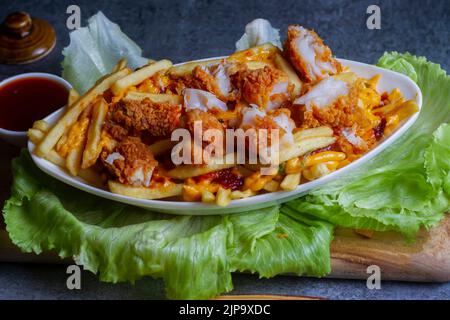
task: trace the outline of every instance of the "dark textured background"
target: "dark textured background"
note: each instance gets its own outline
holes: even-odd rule
[[[168,58],[175,62],[222,55],[233,52],[235,43],[242,34],[246,23],[255,18],[262,17],[270,20],[284,34],[289,23],[297,23],[316,30],[324,39],[338,57],[371,63],[375,63],[384,51],[396,50],[425,56],[430,60],[441,64],[444,69],[449,70],[450,8],[450,0],[404,1],[333,1],[329,0],[257,1],[214,1],[210,0],[154,1],[111,0],[107,1],[60,1],[38,0],[18,1],[0,0],[0,19],[11,11],[24,10],[35,16],[49,20],[57,30],[58,40],[55,50],[43,60],[24,66],[0,66],[0,80],[14,74],[31,71],[39,71],[60,74],[61,49],[68,44],[68,33],[65,24],[67,18],[66,9],[69,4],[78,4],[81,8],[83,22],[100,9],[113,21],[119,23],[123,30],[143,48],[144,55],[155,59]],[[134,286],[127,284],[114,285],[99,283],[96,277],[85,272],[82,279],[82,291],[69,291],[66,287],[65,266],[13,264],[2,263],[0,267],[0,299],[18,298],[105,299],[112,298],[121,299],[164,298],[162,281],[141,280]],[[258,293],[291,294],[321,296],[334,299],[429,299],[450,298],[450,284],[426,284],[382,282],[382,290],[367,290],[365,281],[312,279],[282,276],[269,280],[258,280],[254,275],[234,275],[235,294]],[[381,7],[381,30],[367,30],[366,25],[366,8],[374,3]]]
[[[175,62],[223,55],[234,51],[236,41],[240,38],[247,22],[262,16],[270,21],[274,27],[279,28],[283,36],[289,24],[296,23],[315,29],[332,49],[336,56],[374,64],[384,51],[394,50],[426,56],[430,60],[441,64],[445,70],[449,70],[450,8],[450,1],[444,0],[412,1],[408,0],[384,1],[295,0],[291,1],[236,1],[190,0],[173,1],[167,0],[150,1],[112,0],[107,1],[77,0],[62,1],[36,0],[20,1],[0,0],[0,18],[14,10],[26,10],[32,15],[46,19],[55,26],[58,36],[58,42],[54,51],[44,60],[20,67],[0,66],[0,76],[4,77],[26,71],[44,71],[60,74],[61,50],[69,41],[66,25],[66,9],[69,4],[78,4],[81,9],[83,24],[86,19],[99,10],[103,11],[107,17],[121,26],[123,31],[142,47],[144,55],[155,59],[168,58]],[[381,8],[381,30],[370,30],[366,28],[366,9],[371,4],[378,4]]]

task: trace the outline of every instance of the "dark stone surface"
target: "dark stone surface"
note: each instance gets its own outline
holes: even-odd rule
[[[449,70],[450,0],[407,1],[372,1],[293,0],[289,1],[226,1],[222,2],[209,0],[151,1],[114,0],[104,1],[81,0],[73,1],[28,0],[16,1],[2,0],[0,4],[0,19],[12,11],[23,10],[52,23],[57,30],[58,40],[55,50],[43,60],[29,65],[17,66],[0,66],[0,79],[23,72],[38,71],[60,74],[61,49],[68,44],[68,31],[65,25],[67,17],[66,9],[69,4],[79,4],[83,21],[100,9],[113,21],[119,23],[123,30],[142,47],[146,56],[156,59],[168,58],[176,62],[228,54],[234,50],[234,44],[242,34],[246,23],[255,18],[262,17],[270,20],[284,34],[289,23],[298,23],[316,30],[324,39],[338,57],[370,63],[376,62],[383,52],[393,50],[426,56],[430,60],[441,64],[444,69]],[[0,298],[57,299],[131,299],[164,298],[163,282],[146,279],[137,282],[135,286],[124,284],[115,285],[99,283],[96,277],[87,272],[83,273],[81,291],[71,291],[66,288],[66,275],[64,266],[17,264],[2,263],[0,267]],[[365,281],[314,279],[282,276],[268,280],[258,280],[254,275],[234,275],[235,294],[262,293],[289,294],[320,296],[335,299],[450,299],[450,284],[430,284],[383,282],[381,290],[367,290]],[[373,3],[381,6],[381,30],[367,30],[366,25],[366,8]]]
[[[99,282],[98,278],[90,272],[84,271],[81,277],[81,290],[68,290],[66,286],[67,273],[64,265],[8,264],[3,262],[0,266],[0,299],[165,299],[164,288],[162,280],[154,280],[147,278],[139,280],[133,285],[127,283],[111,284]],[[272,279],[258,279],[255,275],[234,274],[233,278],[234,288],[232,294],[287,294],[304,296],[325,297],[329,299],[393,299],[397,300],[412,299],[426,299],[433,300],[450,298],[450,284],[393,282],[381,282],[381,289],[368,290],[366,286],[366,281],[323,279],[303,278],[291,276],[279,276]]]
[[[306,0],[280,1],[228,1],[196,0],[168,1],[164,0],[152,1],[115,0],[101,1],[83,0],[71,1],[32,0],[12,1],[0,1],[0,19],[11,11],[22,10],[28,11],[32,15],[46,19],[53,24],[57,31],[58,39],[57,45],[53,52],[43,60],[25,66],[0,66],[0,79],[19,73],[29,71],[42,71],[60,74],[61,50],[69,41],[66,25],[66,7],[71,4],[79,4],[83,22],[100,9],[113,21],[119,24],[124,32],[137,42],[143,49],[146,56],[156,59],[168,58],[176,62],[223,55],[232,52],[236,41],[240,38],[247,22],[262,16],[267,19],[284,34],[288,25],[292,23],[297,23],[316,30],[324,39],[338,57],[370,63],[375,63],[384,51],[410,52],[414,54],[426,56],[430,60],[441,64],[445,70],[449,70],[450,8],[450,0],[430,0],[412,1],[408,0],[376,1],[371,0],[359,1]],[[366,26],[366,10],[369,5],[379,3],[381,8],[381,30],[369,30]]]

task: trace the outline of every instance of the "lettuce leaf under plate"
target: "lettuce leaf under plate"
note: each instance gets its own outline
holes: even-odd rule
[[[71,257],[86,269],[99,274],[101,280],[110,282],[133,281],[144,276],[164,279],[168,298],[193,299],[209,298],[232,289],[231,272],[235,270],[255,272],[264,277],[271,277],[281,273],[294,273],[299,275],[322,276],[330,272],[330,260],[329,249],[333,228],[331,224],[292,214],[277,207],[227,216],[181,216],[161,214],[96,197],[68,186],[46,175],[35,166],[27,151],[23,150],[21,156],[13,161],[14,182],[12,188],[12,196],[6,203],[3,210],[8,232],[12,241],[24,251],[38,253],[53,249],[62,258]]]
[[[337,226],[378,230],[378,231],[391,230],[399,231],[411,239],[421,226],[428,228],[437,224],[445,212],[450,209],[450,195],[449,191],[450,177],[450,118],[450,77],[436,64],[429,62],[424,58],[393,52],[384,54],[378,62],[379,66],[403,73],[415,80],[423,93],[423,104],[421,112],[415,124],[391,146],[369,162],[345,177],[330,183],[301,198],[291,201],[286,205],[300,213],[306,213],[330,222]]]

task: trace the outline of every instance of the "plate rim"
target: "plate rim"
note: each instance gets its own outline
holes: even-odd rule
[[[260,208],[288,201],[294,197],[298,197],[305,194],[318,187],[333,180],[355,168],[365,163],[383,151],[390,145],[399,138],[415,123],[422,109],[422,92],[415,82],[408,77],[400,73],[373,65],[345,59],[337,59],[345,65],[353,65],[365,68],[369,67],[379,71],[379,73],[391,74],[402,79],[414,88],[416,92],[415,98],[420,111],[413,115],[390,135],[383,140],[374,148],[355,161],[344,167],[318,179],[302,184],[298,185],[296,189],[291,191],[279,191],[262,194],[242,199],[232,200],[227,206],[223,207],[213,204],[198,202],[175,201],[167,200],[151,200],[131,197],[113,193],[107,190],[96,187],[82,180],[81,178],[72,176],[66,172],[63,176],[51,168],[53,166],[60,170],[65,170],[43,158],[37,156],[33,151],[35,147],[33,141],[28,141],[28,149],[34,162],[42,171],[59,180],[78,189],[110,200],[137,206],[156,211],[175,214],[202,215],[231,214],[251,210],[246,208],[260,207]],[[55,118],[64,112],[65,106],[46,116],[45,120],[52,119],[48,122],[53,122]],[[174,66],[179,66],[190,62],[203,61],[226,58],[226,56],[207,58],[175,64]]]

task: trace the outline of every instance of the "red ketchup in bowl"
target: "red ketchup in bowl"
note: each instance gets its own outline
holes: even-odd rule
[[[35,76],[17,78],[0,86],[0,128],[13,131],[26,131],[32,126],[34,121],[44,118],[53,112],[66,104],[69,91],[67,87],[56,80],[49,78]]]

